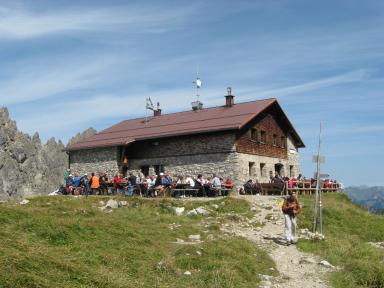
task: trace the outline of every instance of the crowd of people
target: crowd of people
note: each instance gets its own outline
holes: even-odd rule
[[[65,193],[75,195],[97,195],[118,194],[127,196],[131,196],[135,194],[147,197],[154,197],[163,195],[167,195],[178,197],[182,195],[176,192],[182,189],[193,191],[191,196],[218,196],[217,191],[224,190],[230,190],[234,187],[231,178],[224,179],[214,174],[210,177],[205,178],[201,173],[195,177],[190,175],[173,177],[163,173],[159,173],[159,175],[145,176],[141,173],[135,175],[132,173],[125,177],[121,173],[117,173],[113,178],[104,173],[92,173],[89,175],[86,173],[81,176],[76,172],[72,175],[69,168],[64,175],[65,185]],[[296,235],[296,218],[301,209],[295,192],[289,189],[288,194],[281,203],[281,207],[285,220],[285,229],[287,244],[295,244],[297,240]],[[305,183],[309,181],[301,176],[289,178],[281,178],[277,172],[274,177],[270,177],[270,183],[284,184],[291,188],[305,188]],[[254,194],[261,193],[261,184],[256,180],[254,183],[250,178],[243,186],[241,193],[246,194]],[[336,181],[326,180],[322,182],[324,188],[330,188],[338,183]],[[173,195],[169,193],[174,191]],[[308,183],[313,183],[313,178],[311,182]]]
[[[65,187],[65,193],[75,195],[98,195],[117,194],[131,196],[135,194],[147,197],[153,197],[166,195],[178,197],[185,196],[185,192],[188,191],[190,196],[216,196],[226,194],[233,188],[233,183],[231,179],[224,179],[214,174],[206,178],[201,173],[195,177],[191,175],[173,177],[162,172],[157,175],[145,176],[141,173],[134,174],[132,173],[125,177],[120,173],[116,173],[114,177],[110,177],[105,173],[93,173],[89,175],[86,173],[81,176],[76,171],[73,175],[68,168],[64,175]]]
[[[294,176],[290,178],[288,177],[282,177],[277,173],[275,173],[275,176],[270,176],[268,183],[279,184],[283,187],[287,187],[288,189],[301,188],[316,188],[316,179],[312,178],[308,179],[304,177],[300,173],[297,178]],[[256,178],[255,182],[250,178],[243,186],[240,190],[240,194],[249,194],[253,195],[258,194],[262,192],[262,186]],[[331,179],[321,179],[319,187],[325,190],[330,189],[328,190],[342,188],[340,183],[335,180]]]

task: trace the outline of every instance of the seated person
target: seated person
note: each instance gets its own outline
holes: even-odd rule
[[[77,172],[76,172],[74,177],[73,180],[73,185],[75,188],[79,187],[80,183],[80,180],[81,178]]]
[[[187,183],[184,177],[182,176],[178,176],[178,178],[176,182],[176,187],[181,188],[186,186],[187,184]]]
[[[128,185],[126,187],[125,192],[125,196],[133,196],[135,187],[135,185],[131,185],[133,184],[128,180]]]
[[[161,172],[156,178],[154,187],[155,191],[155,196],[163,194],[164,190],[164,185],[162,183],[162,179],[164,176],[163,172],[162,174]]]
[[[81,186],[83,190],[82,189],[83,195],[84,195],[88,196],[90,187],[89,186],[89,180],[88,175],[86,172],[83,176],[82,178],[81,176],[80,182],[80,186]]]
[[[233,183],[231,179],[229,178],[228,177],[224,183],[224,187],[228,189],[232,189],[233,187]]]
[[[278,173],[276,173],[274,178],[272,179],[272,183],[279,184],[284,184],[284,181]]]
[[[260,194],[262,191],[262,187],[258,180],[256,179],[255,183],[254,184],[254,190],[255,194]]]
[[[102,173],[99,179],[100,183],[100,193],[101,195],[105,195],[108,194],[108,177],[106,173]]]
[[[113,180],[114,187],[115,189],[115,193],[119,194],[123,194],[123,190],[122,179],[121,174],[116,174]]]
[[[205,184],[206,184],[206,180],[205,180],[203,175],[202,174],[198,174],[196,181],[201,184],[199,185],[202,186]]]
[[[215,197],[219,195],[220,189],[222,185],[221,184],[220,178],[215,174],[213,174],[213,177],[211,181],[211,185],[210,196],[211,196]]]
[[[196,180],[195,178],[195,183],[194,187],[195,189],[199,189],[198,193],[197,191],[197,196],[202,197],[207,195],[205,187],[206,181],[203,176],[202,174],[198,174]]]
[[[250,179],[243,185],[245,194],[249,194],[253,195],[254,191],[254,185],[252,179]]]
[[[66,186],[67,194],[72,194],[73,192],[73,186],[74,188],[73,180],[73,176],[71,173],[66,179]]]
[[[187,175],[186,182],[189,186],[190,188],[194,188],[195,184],[195,182],[193,178],[194,177],[188,176]]]
[[[162,175],[161,182],[163,186],[171,186],[172,182],[171,178],[167,175]]]

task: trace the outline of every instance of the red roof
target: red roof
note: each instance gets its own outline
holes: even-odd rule
[[[224,106],[208,108],[195,111],[187,111],[162,115],[158,116],[148,117],[146,123],[145,118],[132,119],[123,121],[92,136],[71,145],[66,149],[70,151],[82,149],[124,145],[135,141],[182,135],[228,130],[240,129],[259,114],[273,104],[277,104],[293,132],[293,137],[297,142],[299,147],[304,147],[303,143],[279,105],[275,98],[249,102],[239,103],[229,107]]]

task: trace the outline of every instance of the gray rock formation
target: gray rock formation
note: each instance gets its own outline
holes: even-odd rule
[[[6,199],[12,197],[21,197],[36,194],[46,194],[56,189],[63,181],[63,173],[68,164],[68,159],[67,155],[63,150],[65,147],[61,141],[56,142],[54,138],[48,140],[46,144],[42,144],[38,134],[36,132],[32,137],[17,130],[16,122],[9,119],[9,114],[7,108],[0,108],[0,199]]]
[[[81,133],[76,134],[75,136],[70,139],[68,145],[74,144],[75,143],[79,141],[89,137],[92,136],[98,132],[93,128],[91,127]]]

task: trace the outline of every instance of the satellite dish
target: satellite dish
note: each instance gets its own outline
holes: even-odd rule
[[[197,88],[201,88],[202,84],[202,81],[198,78],[195,83],[196,83]]]

